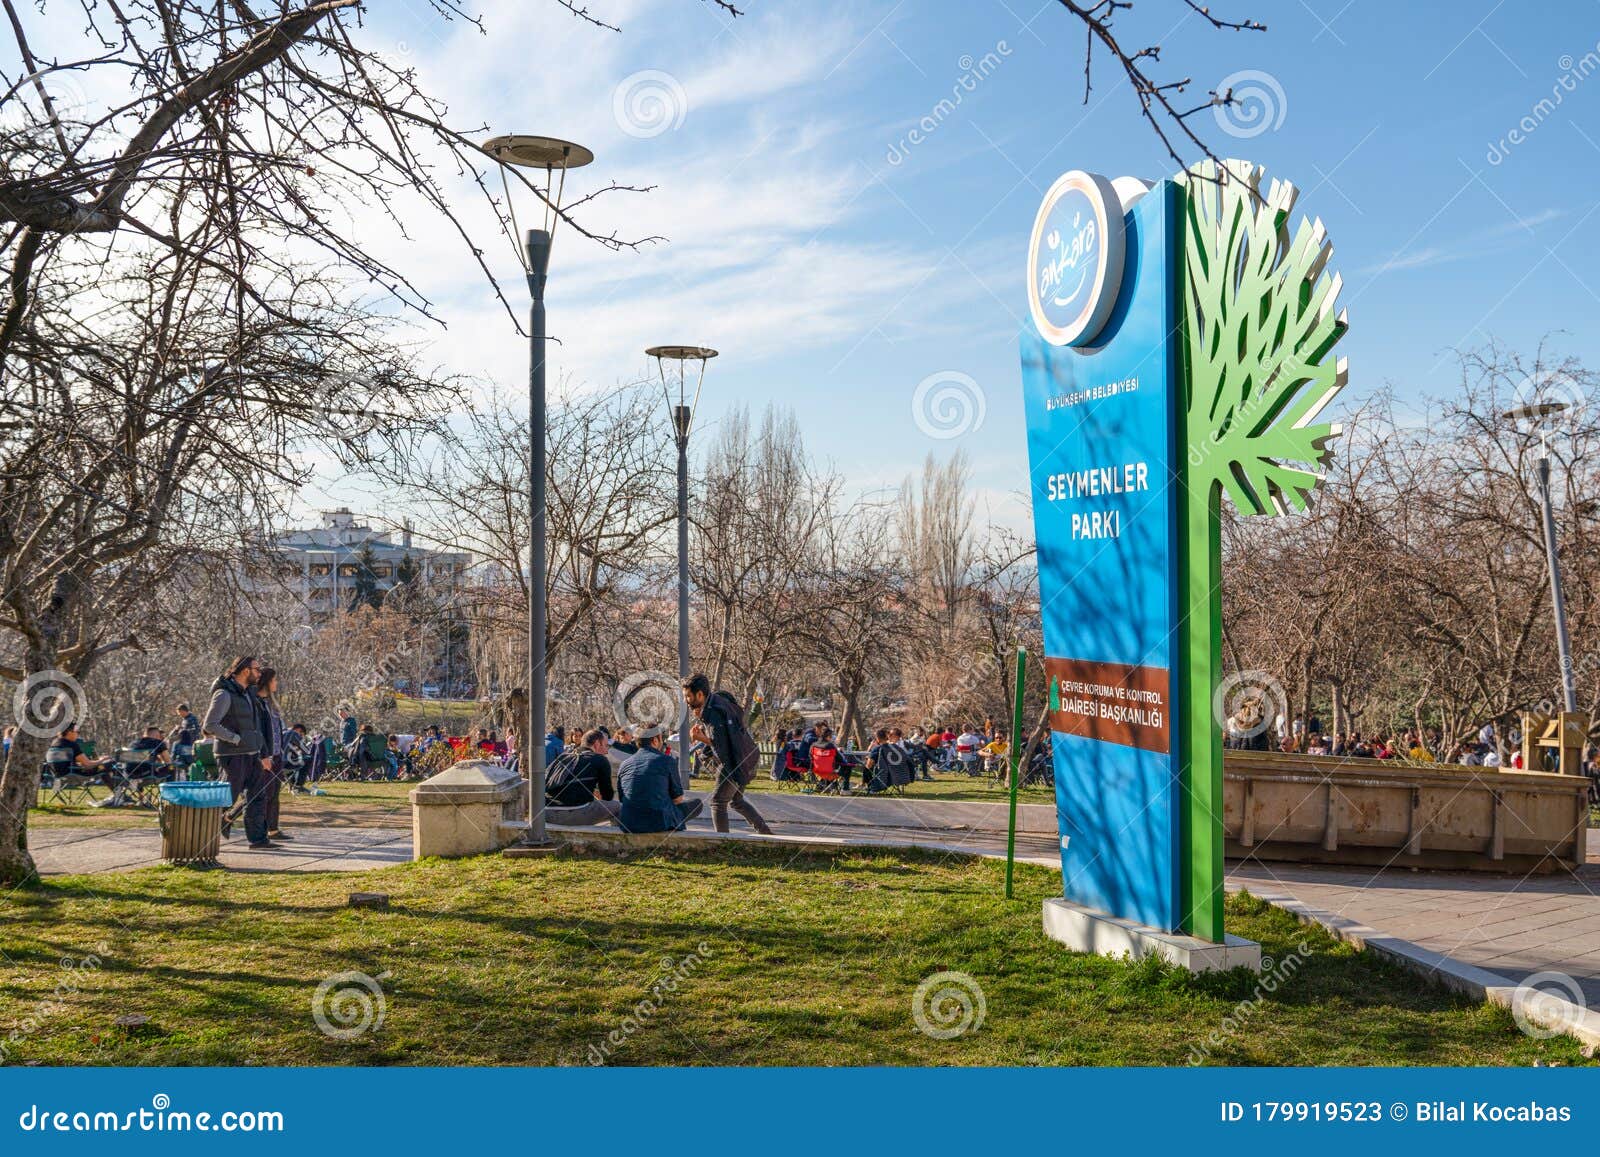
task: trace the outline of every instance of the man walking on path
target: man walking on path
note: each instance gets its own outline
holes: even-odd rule
[[[211,700],[203,725],[204,733],[215,737],[217,758],[231,787],[236,807],[243,805],[246,834],[251,849],[267,849],[275,846],[267,839],[267,814],[264,788],[271,770],[271,759],[262,757],[265,745],[256,698],[249,691],[262,669],[254,656],[244,656],[237,660],[232,669],[213,683]]]
[[[725,833],[729,830],[728,810],[731,805],[759,834],[772,834],[771,829],[745,795],[743,788],[751,781],[759,761],[758,748],[745,723],[743,709],[726,691],[712,692],[708,678],[703,674],[695,674],[683,683],[684,700],[697,717],[697,738],[711,747],[719,763],[717,785],[711,797],[712,822],[715,831]]]

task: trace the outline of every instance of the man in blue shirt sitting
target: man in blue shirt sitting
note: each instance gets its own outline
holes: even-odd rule
[[[679,830],[702,809],[703,801],[687,797],[679,778],[676,760],[661,750],[661,736],[656,728],[646,728],[637,735],[639,750],[625,761],[619,770],[617,787],[620,804],[617,821],[623,830],[633,833],[652,833]]]

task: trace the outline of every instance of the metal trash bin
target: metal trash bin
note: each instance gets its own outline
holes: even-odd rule
[[[231,786],[226,782],[169,782],[160,785],[159,823],[162,836],[162,859],[172,864],[187,866],[215,866],[220,848],[222,820],[232,801]]]

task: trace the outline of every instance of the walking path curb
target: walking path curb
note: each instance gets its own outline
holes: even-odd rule
[[[1288,894],[1257,890],[1248,885],[1254,882],[1228,880],[1227,889],[1233,892],[1245,892],[1294,916],[1303,923],[1319,925],[1337,939],[1374,954],[1422,976],[1473,997],[1506,1007],[1521,1019],[1557,1033],[1568,1033],[1588,1046],[1600,1046],[1600,1013],[1548,992],[1519,985],[1501,975],[1459,961],[1406,940],[1389,935],[1357,921],[1307,905]]]

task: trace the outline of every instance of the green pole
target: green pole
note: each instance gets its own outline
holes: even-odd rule
[[[1018,791],[1020,780],[1021,735],[1023,724],[1023,710],[1026,664],[1026,650],[1022,647],[1017,647],[1013,724],[1008,751],[1008,758],[1010,766],[1010,796],[1005,894],[1007,899],[1013,898],[1013,880]]]
[[[1219,944],[1224,938],[1224,846],[1221,819],[1223,807],[1223,759],[1220,727],[1213,716],[1213,697],[1219,676],[1217,668],[1221,650],[1220,485],[1188,478],[1180,500],[1185,524],[1179,575],[1180,589],[1189,609],[1179,649],[1183,664],[1180,677],[1182,774],[1185,802],[1182,815],[1185,870],[1183,878],[1184,931]]]

